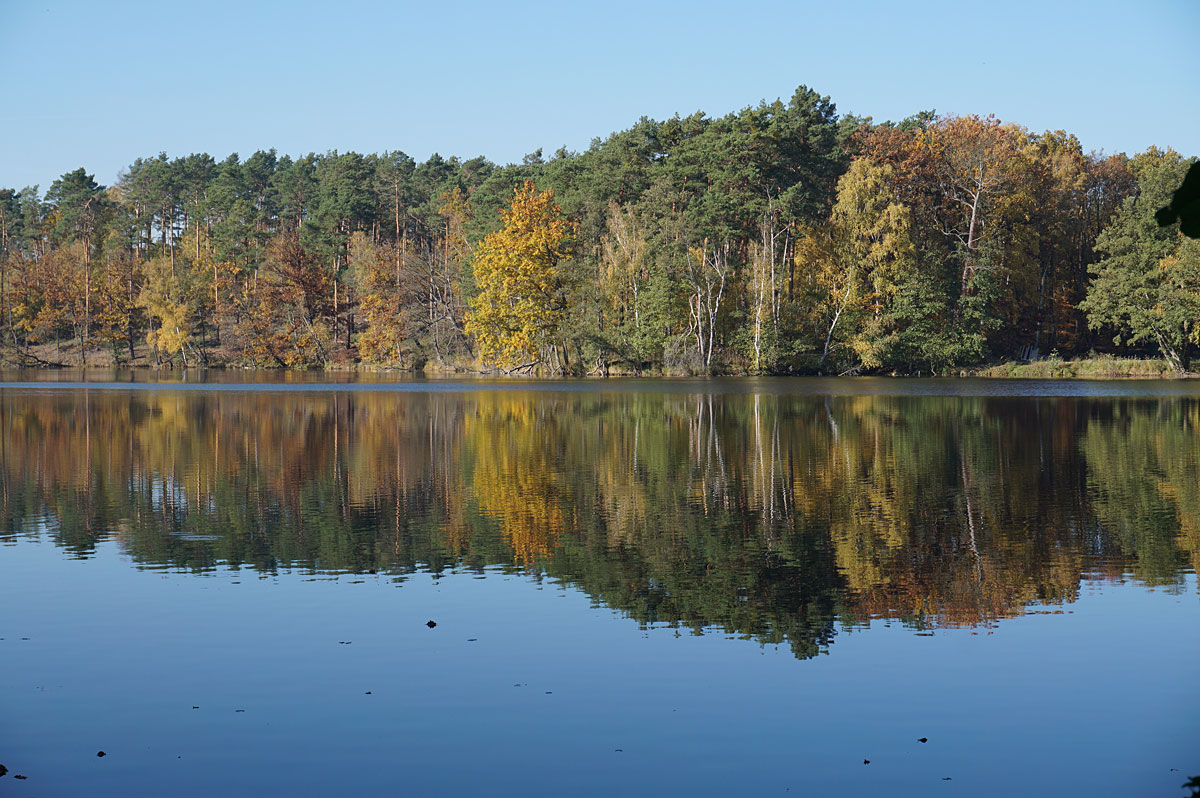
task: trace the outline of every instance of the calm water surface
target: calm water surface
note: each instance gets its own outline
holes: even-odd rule
[[[518,794],[1183,795],[1180,784],[1200,771],[1200,386],[1195,382],[1073,382],[778,380],[572,382],[407,381],[158,383],[77,373],[46,381],[40,375],[8,374],[0,390],[0,755],[2,795]]]

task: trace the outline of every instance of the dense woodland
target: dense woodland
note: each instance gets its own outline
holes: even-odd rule
[[[765,103],[715,119],[701,113],[658,121],[645,118],[578,153],[529,154],[520,165],[434,156],[420,164],[401,152],[279,155],[273,150],[217,160],[206,154],[137,158],[111,187],[98,184],[83,167],[64,174],[42,195],[37,187],[0,190],[0,351],[8,364],[311,367],[369,364],[392,368],[553,374],[666,373],[936,373],[989,360],[1109,352],[1163,357],[1178,371],[1188,370],[1200,330],[1200,243],[1154,221],[1194,159],[1157,147],[1134,156],[1085,153],[1076,137],[1062,131],[1038,133],[990,117],[919,114],[895,124],[839,115],[830,99],[802,86],[788,102]]]

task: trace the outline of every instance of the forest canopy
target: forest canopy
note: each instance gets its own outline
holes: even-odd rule
[[[1195,159],[1156,146],[1133,157],[1084,152],[1078,138],[1061,130],[1037,133],[990,116],[947,116],[925,111],[896,123],[838,114],[830,99],[802,85],[793,96],[714,118],[700,112],[659,121],[645,118],[579,152],[531,153],[518,165],[435,155],[420,164],[403,152],[282,155],[272,150],[218,160],[207,154],[140,156],[108,187],[82,167],[61,175],[43,195],[37,187],[0,189],[0,354],[9,365],[229,365],[302,368],[365,364],[394,368],[572,374],[647,373],[937,373],[994,360],[1108,352],[1164,358],[1177,372],[1189,369],[1200,335],[1200,243],[1155,220]]]

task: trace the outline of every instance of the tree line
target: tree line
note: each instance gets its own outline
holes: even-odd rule
[[[1162,357],[1180,372],[1189,368],[1200,330],[1200,244],[1154,221],[1195,159],[1154,147],[1134,156],[1085,153],[1076,137],[1060,130],[1038,134],[991,117],[918,114],[895,124],[839,114],[831,100],[802,85],[788,102],[764,103],[714,119],[702,113],[659,121],[645,118],[580,152],[530,153],[519,165],[433,156],[420,164],[401,152],[312,154],[294,159],[271,150],[217,160],[206,154],[138,158],[107,188],[81,168],[60,176],[43,196],[37,187],[0,190],[0,351],[7,362],[24,365],[88,364],[225,365],[304,368],[356,364],[415,369],[587,374],[632,373],[936,373],[989,360],[1109,352]]]

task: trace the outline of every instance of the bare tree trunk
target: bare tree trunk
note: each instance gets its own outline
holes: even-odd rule
[[[90,322],[90,263],[91,245],[90,236],[85,238],[84,265],[85,294],[83,327],[81,331],[81,356],[82,366],[86,369],[87,363],[86,347]]]
[[[401,280],[402,254],[403,245],[401,239],[401,232],[400,227],[401,223],[400,208],[399,179],[394,180],[395,220],[395,238],[394,242],[396,249],[396,254],[395,275],[397,288]]]
[[[966,253],[962,276],[962,283],[961,290],[963,295],[967,294],[971,278],[975,270],[975,252],[977,245],[976,235],[977,231],[977,218],[979,206],[982,195],[982,188],[972,194],[971,210],[966,243]]]

